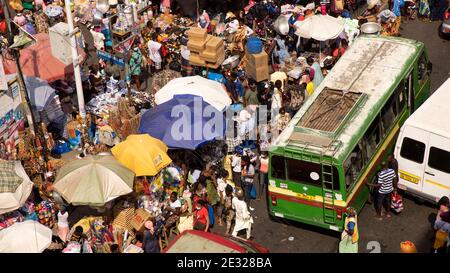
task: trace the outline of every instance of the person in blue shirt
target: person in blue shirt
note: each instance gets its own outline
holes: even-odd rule
[[[405,5],[405,1],[403,0],[394,0],[392,6],[392,10],[397,17],[401,16],[401,10],[404,5]]]

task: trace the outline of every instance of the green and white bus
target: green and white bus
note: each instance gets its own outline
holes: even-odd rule
[[[351,205],[359,212],[369,198],[369,189],[365,182],[371,182],[379,168],[381,162],[392,152],[399,129],[408,116],[425,101],[429,94],[431,65],[428,61],[424,44],[418,41],[395,37],[373,36],[361,36],[354,41],[323,81],[296,114],[285,129],[274,141],[269,150],[269,171],[268,206],[270,215],[342,232],[345,209]]]

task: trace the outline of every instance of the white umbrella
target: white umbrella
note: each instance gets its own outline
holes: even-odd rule
[[[327,15],[314,15],[302,21],[297,21],[294,25],[296,26],[296,30],[295,34],[301,37],[309,39],[310,38],[320,41],[324,41],[337,38],[344,30],[344,20],[341,18],[337,18]]]
[[[88,155],[82,159],[72,161],[66,164],[60,169],[53,187],[55,191],[59,193],[66,201],[74,205],[79,205],[102,206],[106,203],[120,196],[128,194],[133,191],[134,173],[119,162],[111,155]]]
[[[155,102],[159,105],[172,99],[176,95],[184,95],[182,94],[194,95],[202,97],[204,101],[216,108],[219,111],[224,111],[232,102],[227,93],[223,85],[215,81],[204,78],[200,76],[192,76],[190,77],[185,77],[174,79],[169,82],[155,94]]]
[[[45,226],[35,221],[27,220],[27,221],[16,223],[11,226],[0,231],[0,253],[40,253],[50,246],[51,242],[52,234],[52,230]]]
[[[20,162],[21,161],[0,161],[0,215],[8,212],[13,211],[21,207],[26,201],[32,191],[33,183],[29,178],[26,173]]]

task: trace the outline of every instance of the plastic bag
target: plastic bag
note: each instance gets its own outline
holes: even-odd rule
[[[257,194],[255,185],[252,184],[252,187],[250,191],[249,196],[251,199],[256,199]]]
[[[395,192],[393,194],[392,192],[391,203],[391,207],[396,213],[400,213],[403,209],[403,201],[402,196]]]

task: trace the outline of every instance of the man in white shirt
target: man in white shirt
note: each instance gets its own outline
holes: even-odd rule
[[[161,43],[157,42],[157,37],[156,33],[152,36],[152,40],[151,40],[147,43],[150,60],[152,61],[152,65],[157,71],[161,69],[162,59],[160,52],[162,45]]]
[[[253,223],[253,219],[248,210],[247,204],[244,200],[244,195],[243,190],[239,189],[236,194],[236,198],[235,196],[232,201],[232,206],[236,213],[235,224],[232,234],[235,238],[237,236],[238,232],[244,229],[246,229],[246,240],[250,239],[251,235],[251,227]]]
[[[241,164],[241,157],[238,151],[235,151],[235,152],[232,157],[231,163],[232,171],[232,179],[236,186],[240,186],[241,174],[242,169]]]

